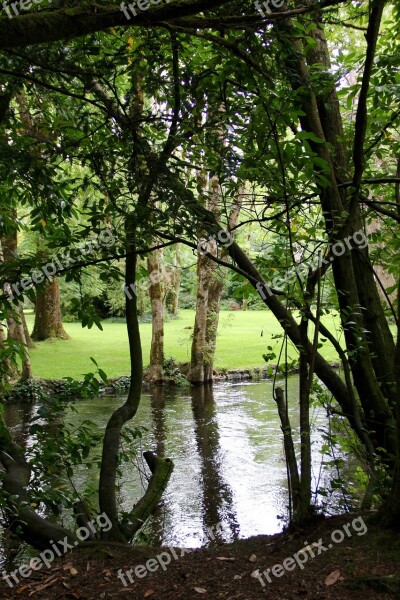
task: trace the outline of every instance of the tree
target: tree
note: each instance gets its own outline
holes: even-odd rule
[[[109,264],[112,260],[126,258],[125,286],[135,285],[136,259],[154,250],[154,236],[159,246],[180,242],[197,251],[197,238],[216,239],[221,229],[219,215],[205,206],[203,185],[198,186],[199,173],[209,173],[219,185],[224,212],[232,201],[239,181],[249,181],[256,191],[243,208],[241,228],[251,221],[261,228],[269,245],[271,233],[284,240],[285,254],[273,264],[262,246],[257,257],[246,253],[236,239],[224,256],[219,248],[207,258],[234,271],[256,291],[281,324],[285,336],[298,350],[303,375],[300,404],[304,475],[302,518],[309,508],[308,396],[315,372],[335,399],[332,409],[347,418],[371,462],[378,461],[393,477],[393,490],[398,490],[398,437],[395,345],[377,289],[367,244],[342,245],[364,231],[363,222],[374,211],[396,224],[400,219],[389,203],[387,187],[399,181],[389,173],[393,163],[384,135],[398,124],[399,114],[391,105],[399,77],[390,56],[382,65],[385,47],[395,39],[390,26],[378,36],[384,5],[380,0],[374,0],[368,19],[363,13],[364,8],[346,3],[333,17],[327,2],[269,14],[264,20],[251,14],[252,4],[214,3],[209,15],[187,16],[210,7],[209,2],[181,3],[153,9],[134,22],[135,36],[127,39],[105,33],[87,41],[87,55],[73,41],[43,48],[36,47],[7,56],[7,67],[0,68],[0,74],[27,87],[33,103],[38,89],[48,126],[56,131],[56,138],[43,140],[47,153],[26,160],[27,135],[20,136],[10,108],[10,88],[5,80],[1,114],[8,125],[2,148],[14,166],[2,171],[5,189],[30,207],[35,228],[44,219],[45,233],[54,247],[84,239],[89,230],[99,232],[106,221],[118,232],[118,248],[95,259],[106,281],[119,277]],[[116,496],[118,450],[124,425],[135,416],[140,399],[142,362],[135,295],[126,305],[132,368],[131,386],[126,402],[111,416],[104,437],[99,493],[100,507],[112,521],[111,537],[125,542],[154,505],[149,496],[127,525],[119,517]],[[19,33],[20,20],[3,39],[0,47],[60,39],[71,31],[71,14],[83,16],[74,27],[74,36],[121,23],[114,8],[84,16],[80,8],[27,18],[23,41]],[[340,91],[341,80],[334,81],[330,67],[331,52],[323,34],[322,21],[335,21],[331,40],[336,42],[356,19],[360,41],[366,28],[366,46],[347,64],[341,53],[335,66],[339,75],[349,67],[360,66],[361,79],[355,89]],[[331,269],[345,338],[344,350],[324,325],[318,305],[308,293],[330,276]],[[1,439],[8,490],[27,503],[26,482],[30,479],[26,466],[3,427]],[[318,336],[312,340],[308,323],[313,323],[342,359],[345,379],[335,372],[317,350]],[[271,267],[284,271],[297,268],[299,256],[309,267],[306,283],[299,278],[268,287]],[[62,188],[73,208],[59,216],[49,193]],[[79,283],[79,272],[92,262],[81,258],[62,272]],[[90,326],[96,321],[84,296],[78,300],[83,323]],[[30,507],[25,519],[25,536],[47,538],[38,534]],[[359,95],[355,121],[348,117],[343,99],[348,102]],[[221,130],[220,104],[224,104],[224,152],[216,141]],[[214,101],[212,119],[203,120],[204,98]],[[388,161],[387,173],[377,173],[376,162],[380,151]],[[400,503],[393,494],[389,520],[393,523]],[[311,259],[325,247],[324,262],[315,266]],[[78,189],[86,194],[81,206],[73,199]],[[162,460],[158,468],[168,476],[171,466]],[[203,310],[200,330],[205,331],[208,314]],[[15,464],[24,472],[24,480],[16,479]],[[398,9],[388,8],[398,27]],[[238,6],[237,16],[229,17],[227,10]],[[370,191],[375,188],[383,194],[383,202]],[[209,289],[202,281],[204,304]],[[77,174],[70,166],[74,163],[82,168]],[[384,104],[378,110],[378,93]],[[367,121],[368,109],[375,118]]]
[[[159,382],[163,380],[164,348],[164,307],[163,294],[162,271],[161,267],[163,258],[162,254],[162,250],[155,250],[148,256],[147,263],[147,269],[150,277],[149,294],[151,303],[152,319],[152,334],[150,356],[150,362],[148,376],[150,381],[154,383]]]
[[[63,328],[60,301],[59,283],[57,277],[53,277],[51,281],[47,281],[41,290],[36,293],[35,323],[31,338],[36,341],[41,341],[54,338],[65,339],[70,338]]]
[[[21,374],[23,379],[30,379],[32,376],[32,369],[28,349],[34,347],[34,345],[28,330],[24,313],[22,303],[18,303],[16,307],[7,315],[7,339],[20,345],[21,349],[22,361],[22,372]],[[16,262],[18,245],[17,236],[17,231],[15,222],[8,234],[1,239],[2,253],[2,260],[3,264]],[[16,376],[15,370],[9,362],[10,372],[10,376]],[[13,209],[12,215],[16,223],[17,219],[17,212]],[[9,286],[5,285],[5,292],[9,291]]]

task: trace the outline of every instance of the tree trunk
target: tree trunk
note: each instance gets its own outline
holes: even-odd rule
[[[382,525],[400,530],[400,329],[398,326],[397,333],[397,341],[394,359],[397,397],[396,403],[397,439],[396,455],[390,495],[387,501],[383,505],[380,511],[379,518]],[[396,184],[395,189],[395,201],[397,205],[397,211],[400,216],[400,184]],[[397,302],[397,315],[400,323],[400,274],[398,279]],[[400,179],[400,158],[397,159],[397,169],[396,176]]]
[[[152,475],[145,493],[139,501],[133,508],[129,516],[129,524],[126,529],[126,537],[131,540],[135,533],[141,529],[148,518],[155,510],[168,483],[172,473],[174,465],[171,459],[159,457],[152,452],[147,451],[143,455]]]
[[[212,270],[212,265],[204,251],[197,252],[197,284],[196,311],[191,352],[191,361],[188,379],[193,383],[203,383],[205,375],[204,368],[207,351],[206,344],[207,312],[210,277]],[[207,175],[203,172],[198,175],[198,183],[201,190],[200,199],[203,205],[206,205],[207,180]],[[205,250],[209,250],[210,245],[207,241]]]
[[[290,498],[291,502],[292,514],[296,514],[298,510],[300,487],[300,481],[293,438],[291,425],[287,408],[287,401],[285,401],[284,392],[282,388],[276,386],[275,390],[274,399],[276,403],[281,424],[281,428],[283,435],[284,449],[288,474],[288,481]]]
[[[395,401],[393,384],[394,378],[393,367],[393,359],[395,347],[393,338],[384,312],[369,255],[367,247],[363,249],[359,248],[351,254],[355,282],[361,306],[367,308],[363,312],[364,328],[369,332],[367,341],[371,356],[371,361],[378,380],[382,386],[386,398],[390,398]],[[334,149],[334,157],[333,166],[336,179],[339,183],[351,179],[349,172],[349,157],[343,141],[343,124],[333,77],[331,85],[325,96],[317,96],[318,110],[324,135]],[[308,63],[312,65],[322,65],[327,69],[331,69],[328,46],[323,30],[317,27],[310,33],[317,45],[308,52]],[[344,208],[350,211],[349,221],[351,228],[347,235],[351,235],[357,231],[363,230],[364,226],[359,203],[346,198],[343,192],[342,197]],[[378,15],[372,15],[371,19],[378,19]]]
[[[23,306],[19,304],[12,316],[11,314],[7,317],[8,331],[8,339],[21,344],[23,355],[24,357],[22,361],[22,371],[21,375],[22,379],[28,379],[32,378],[32,371],[31,364],[26,337],[24,325],[26,326],[23,310]]]
[[[132,510],[127,524],[122,524],[119,519],[117,501],[117,479],[118,459],[122,427],[134,417],[137,412],[141,398],[143,374],[143,363],[137,306],[137,295],[126,296],[126,315],[131,367],[131,381],[127,399],[124,404],[113,412],[107,424],[103,442],[102,457],[99,487],[99,501],[100,511],[108,516],[112,525],[111,530],[102,533],[106,538],[124,542],[128,541],[141,526],[155,508],[158,501],[166,487],[174,465],[169,459],[165,459],[146,453],[145,458],[153,475],[144,496]],[[134,289],[136,278],[137,255],[135,251],[136,247],[136,234],[135,223],[131,218],[127,218],[125,226],[126,230],[126,244],[127,252],[125,272],[125,283],[127,289]]]
[[[13,364],[9,358],[4,358],[4,356],[1,356],[0,365],[0,391],[7,380],[17,378],[19,374],[17,366]],[[0,352],[3,353],[6,349],[5,344],[7,335],[4,325],[0,321]]]
[[[34,328],[32,334],[32,339],[36,341],[41,341],[53,338],[66,339],[70,338],[63,328],[60,304],[58,277],[54,277],[51,281],[46,282],[41,290],[36,293],[36,307]]]
[[[22,361],[22,379],[28,379],[32,377],[32,372],[28,348],[35,347],[29,334],[23,310],[23,303],[17,305],[12,313],[10,312],[7,317],[8,339],[21,344],[24,357]],[[8,236],[3,237],[1,242],[2,248],[2,259],[6,264],[15,262],[17,256],[18,234],[16,227]],[[17,219],[17,212],[13,209],[13,215],[16,223]]]
[[[212,372],[207,374],[208,379],[205,379],[205,365],[208,359],[208,350],[206,337],[208,314],[209,288],[212,270],[212,265],[210,259],[204,254],[199,253],[197,265],[197,289],[196,312],[191,353],[191,363],[188,378],[192,383],[203,383],[212,379]]]
[[[394,343],[379,298],[370,263],[367,249],[354,248],[351,252],[347,247],[345,253],[335,258],[332,267],[352,374],[365,413],[368,430],[374,432],[374,446],[384,448],[390,453],[395,451],[395,421],[386,398],[393,398],[393,357]],[[338,186],[347,170],[346,154],[338,141],[342,128],[338,102],[333,85],[329,92],[332,105],[329,109],[321,108],[321,99],[315,95],[311,78],[303,56],[303,49],[300,41],[296,40],[289,19],[276,26],[278,30],[283,32],[287,50],[286,61],[288,78],[294,90],[307,89],[307,93],[298,94],[304,114],[300,119],[303,130],[313,133],[322,143],[311,143],[312,148],[326,163],[330,171],[326,174],[331,186],[320,190],[321,204],[325,218],[327,232],[331,243],[340,242],[347,236],[351,236],[362,228],[358,199],[354,202]],[[314,51],[314,60],[326,65],[328,61],[325,42],[320,32],[315,37],[318,49]],[[379,9],[370,19],[369,39],[375,35],[380,21],[380,10],[382,3],[378,1]],[[335,158],[331,155],[328,143],[334,144]],[[289,38],[293,41],[288,45]]]
[[[219,319],[220,305],[221,298],[224,287],[224,281],[222,275],[216,271],[218,266],[215,262],[211,261],[211,280],[209,286],[208,297],[206,331],[205,342],[206,340],[207,353],[204,371],[204,381],[213,381],[214,362]],[[245,192],[245,188],[241,187],[238,192],[236,200],[233,205],[228,220],[228,228],[231,232],[237,224]],[[222,248],[220,255],[223,260],[228,256],[227,248]]]
[[[2,482],[2,488],[6,494],[13,496],[13,502],[7,505],[5,512],[11,530],[16,532],[23,539],[37,549],[42,550],[50,547],[52,542],[66,539],[73,544],[78,543],[76,536],[71,532],[39,516],[31,507],[30,499],[27,490],[31,475],[30,468],[24,457],[22,450],[14,443],[1,415],[0,417],[0,460],[5,472]]]
[[[168,307],[172,315],[178,316],[179,310],[180,281],[181,280],[180,271],[180,245],[178,242],[175,247],[174,267],[173,274],[171,280],[171,286],[169,290]]]
[[[163,254],[161,249],[155,250],[148,256],[147,263],[147,268],[150,279],[149,295],[151,304],[152,318],[152,334],[150,354],[150,363],[148,371],[148,378],[151,383],[161,382],[163,378],[164,350],[164,324],[163,289],[161,263]]]

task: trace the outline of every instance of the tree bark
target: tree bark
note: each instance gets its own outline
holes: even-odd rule
[[[147,262],[147,269],[150,277],[149,288],[149,295],[151,304],[152,318],[152,334],[150,354],[150,363],[148,371],[148,378],[151,383],[161,382],[163,378],[164,352],[164,322],[163,289],[161,263],[162,259],[162,249],[153,251],[148,257]]]
[[[126,315],[131,367],[131,381],[127,399],[123,405],[114,411],[108,422],[104,436],[99,487],[99,499],[100,511],[107,514],[112,524],[111,530],[104,534],[107,538],[127,542],[126,538],[119,522],[116,492],[116,483],[121,432],[124,425],[135,416],[141,399],[143,372],[143,362],[137,308],[137,296],[131,293],[130,297],[126,294]],[[126,224],[126,239],[127,253],[125,271],[125,281],[126,289],[135,289],[137,257],[135,250],[135,224],[127,217]]]
[[[7,339],[21,344],[23,355],[21,375],[23,379],[30,379],[32,376],[32,371],[28,348],[35,347],[29,334],[23,310],[23,303],[17,305],[13,311],[8,314],[7,319],[8,334]],[[14,263],[17,257],[18,237],[17,229],[15,228],[8,235],[3,237],[1,241],[2,251],[2,260],[5,263]],[[12,212],[16,223],[17,220],[17,212],[14,208]]]
[[[32,14],[22,14],[11,19],[7,16],[0,16],[0,49],[22,47],[34,44],[39,44],[70,39],[119,26],[125,27],[138,26],[152,27],[163,26],[166,21],[175,21],[184,17],[197,14],[209,9],[213,9],[228,2],[228,0],[199,0],[195,2],[189,1],[176,0],[170,4],[166,3],[157,7],[151,6],[149,10],[137,12],[133,20],[127,18],[120,8],[112,4],[107,6],[96,5],[94,10],[87,4],[69,8],[56,9],[51,11],[45,10]]]
[[[205,365],[208,351],[206,341],[208,299],[210,282],[212,270],[212,264],[204,251],[198,251],[197,256],[197,282],[196,311],[192,343],[190,368],[188,378],[192,383],[204,383],[205,379]],[[203,171],[198,177],[198,183],[201,190],[200,200],[205,207],[206,199],[208,183],[208,177]],[[206,242],[204,250],[209,251],[213,242]]]
[[[211,278],[209,286],[208,297],[206,331],[205,341],[208,352],[207,353],[204,371],[204,381],[213,381],[214,364],[219,318],[221,297],[224,287],[224,281],[222,275],[216,271],[218,266],[215,262],[211,261]],[[228,230],[232,231],[237,224],[245,192],[245,187],[240,187],[235,201],[230,212],[228,223]],[[221,258],[225,259],[228,255],[226,248],[222,248],[220,252]]]
[[[157,457],[148,452],[145,457],[152,472],[152,476],[147,491],[144,496],[132,510],[128,525],[123,525],[119,522],[116,491],[119,445],[123,426],[134,417],[140,404],[143,375],[143,361],[138,318],[136,294],[126,295],[126,316],[130,355],[131,373],[131,382],[126,402],[113,413],[107,424],[103,442],[102,459],[99,486],[99,499],[100,511],[108,515],[112,525],[111,530],[102,533],[105,538],[125,542],[129,540],[153,511],[167,484],[173,468],[173,464],[170,460]],[[125,272],[125,283],[127,289],[134,289],[136,278],[137,255],[135,251],[136,245],[136,224],[134,219],[126,218],[126,244],[127,252]]]
[[[51,547],[51,541],[56,542],[66,539],[72,544],[78,543],[76,536],[71,532],[39,516],[31,507],[29,495],[27,491],[31,475],[31,470],[24,457],[22,450],[14,443],[1,415],[0,416],[0,460],[5,471],[2,481],[3,491],[13,497],[13,502],[8,504],[5,510],[11,531],[17,531],[19,536],[35,548],[42,550]]]
[[[126,527],[125,534],[128,539],[132,539],[136,532],[140,530],[146,521],[156,508],[167,486],[173,470],[174,466],[173,462],[169,458],[164,459],[151,452],[145,452],[143,455],[152,474],[145,494],[133,508],[129,516],[129,523]]]
[[[178,242],[175,247],[175,253],[173,265],[174,268],[173,273],[171,280],[171,285],[168,291],[168,308],[172,315],[178,316],[179,312],[180,280],[181,282],[180,265],[180,245]]]
[[[8,327],[8,339],[21,344],[23,355],[21,377],[23,379],[28,379],[32,378],[32,370],[29,352],[29,348],[25,333],[24,322],[26,326],[23,310],[23,307],[20,303],[13,314],[9,314],[7,319]]]
[[[207,327],[209,296],[209,288],[212,270],[211,260],[204,254],[199,253],[197,265],[197,288],[196,311],[191,352],[191,361],[188,379],[193,383],[203,383],[213,378],[208,369],[207,378],[206,380],[205,364],[209,361],[209,351],[206,337]]]
[[[54,338],[63,339],[70,339],[63,327],[60,304],[59,287],[58,278],[54,277],[51,281],[46,282],[42,290],[37,291],[36,296],[36,307],[34,328],[32,334],[32,339],[36,341],[41,341]]]
[[[375,282],[368,277],[371,289],[359,281],[357,270],[364,259],[370,267],[367,251],[355,248],[351,251],[346,247],[344,254],[336,257],[332,264],[333,274],[339,302],[341,318],[354,381],[366,416],[368,430],[374,431],[375,447],[383,447],[391,453],[395,450],[395,421],[387,400],[393,396],[393,351],[391,358],[392,364],[388,365],[389,358],[387,345],[393,350],[393,342],[387,334],[388,326],[380,304]],[[293,89],[297,91],[304,114],[300,119],[303,131],[312,132],[322,143],[310,143],[313,149],[325,162],[330,170],[327,176],[331,186],[320,190],[321,204],[325,218],[326,228],[331,243],[340,242],[360,229],[359,209],[358,202],[352,202],[343,195],[338,186],[338,178],[341,173],[336,173],[334,160],[330,153],[328,140],[336,141],[337,155],[344,156],[343,148],[337,148],[337,137],[341,129],[340,115],[334,100],[331,113],[327,111],[320,117],[318,103],[304,58],[302,44],[295,36],[289,20],[277,25],[277,31],[283,31],[287,50],[286,63],[288,77]],[[366,316],[369,311],[377,322],[371,326],[375,334],[367,340],[366,332],[370,317]],[[374,359],[372,351],[372,343],[376,344],[374,350],[379,359]],[[386,385],[392,388],[390,395],[386,393]],[[381,378],[386,368],[385,385]],[[319,37],[319,53],[323,51]],[[379,364],[381,352],[383,367]],[[325,137],[323,123],[327,132]],[[376,30],[376,21],[372,25]],[[332,123],[330,130],[327,123]],[[291,41],[288,46],[288,37]]]
[[[367,308],[363,313],[365,328],[368,332],[367,342],[370,350],[372,365],[386,397],[395,401],[393,392],[394,388],[393,358],[395,347],[393,338],[382,305],[367,247],[351,253],[354,277],[361,306]],[[333,166],[336,179],[339,183],[351,179],[350,172],[350,158],[343,141],[344,134],[339,102],[333,78],[331,76],[331,85],[324,96],[317,96],[318,111],[326,141],[333,147]],[[321,65],[327,69],[331,69],[329,51],[323,30],[317,27],[310,33],[316,43],[315,47],[310,50],[307,56],[307,62],[312,65]],[[357,231],[363,230],[364,226],[359,202],[352,202],[342,192],[342,200],[344,208],[350,211],[349,223],[351,223],[350,235]],[[370,19],[378,19],[378,23],[374,22],[373,27],[379,27],[380,16],[373,14]]]
[[[274,399],[277,405],[282,430],[283,434],[284,448],[288,471],[289,477],[289,491],[293,504],[293,511],[294,516],[298,512],[300,489],[300,480],[297,463],[290,421],[282,388],[276,387],[275,392]]]
[[[400,327],[397,330],[397,340],[394,360],[397,397],[395,408],[397,427],[397,442],[395,462],[392,480],[391,491],[388,499],[381,508],[378,517],[382,525],[388,527],[400,530]],[[395,190],[395,201],[397,205],[397,211],[400,216],[400,185],[396,183]],[[400,274],[398,279],[397,302],[397,314],[399,320],[400,318]],[[400,179],[400,158],[397,159],[397,169],[396,176]]]

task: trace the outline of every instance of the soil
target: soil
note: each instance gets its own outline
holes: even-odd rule
[[[0,578],[0,600],[13,598],[51,600],[86,600],[115,599],[188,600],[204,599],[239,600],[287,600],[312,599],[359,600],[400,598],[400,535],[372,524],[370,513],[350,514],[318,520],[306,529],[293,529],[274,536],[258,536],[228,544],[215,545],[189,552],[178,550],[144,547],[127,547],[120,544],[86,543],[55,561],[49,569],[36,571],[28,578],[20,578],[20,582],[12,588]],[[132,584],[125,574],[125,587],[118,575],[131,569]],[[274,567],[274,572],[267,572],[262,584],[260,580],[262,572]],[[156,557],[164,551],[160,561],[166,563],[163,570]],[[304,552],[295,559],[289,560],[304,547]]]

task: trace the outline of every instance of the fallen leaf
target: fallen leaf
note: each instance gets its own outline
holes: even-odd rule
[[[78,570],[74,567],[71,567],[69,570],[70,574],[74,576],[76,576],[78,574]]]
[[[26,590],[30,588],[29,587],[28,585],[26,585],[22,586],[23,587],[17,589],[16,592],[18,594],[20,594]]]
[[[249,562],[256,562],[257,558],[258,557],[254,554],[253,554],[249,557],[248,561],[249,559]]]
[[[197,593],[202,594],[208,593],[207,592],[207,590],[203,588],[198,587],[194,587],[194,589]]]
[[[341,574],[339,569],[337,569],[333,571],[326,577],[325,581],[325,585],[328,586],[334,585],[338,580],[339,579]]]
[[[254,578],[258,578],[259,574],[259,572],[260,571],[256,570],[252,572],[250,576],[250,577]]]
[[[48,579],[41,585],[31,592],[30,592],[29,596],[31,596],[36,593],[41,591],[52,585],[60,579],[56,576]]]
[[[217,560],[224,561],[235,561],[235,558],[227,557],[216,557]]]
[[[111,577],[113,576],[110,570],[108,569],[103,569],[102,574],[106,575],[107,577]]]
[[[242,576],[238,575],[235,575],[234,578],[234,580],[238,580],[242,579]]]
[[[146,598],[154,594],[155,592],[155,590],[153,589],[148,589],[144,594],[144,598]]]

